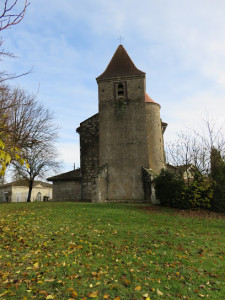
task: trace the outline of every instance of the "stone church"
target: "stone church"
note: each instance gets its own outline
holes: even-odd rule
[[[163,135],[166,128],[167,124],[161,121],[160,116],[160,105],[152,100],[146,92],[145,73],[137,68],[122,45],[119,45],[106,69],[101,75],[97,77],[98,91],[98,100],[99,112],[82,122],[77,130],[80,136],[81,189],[81,200],[89,200],[93,202],[154,202],[153,187],[151,183],[152,177],[165,167],[165,159]]]

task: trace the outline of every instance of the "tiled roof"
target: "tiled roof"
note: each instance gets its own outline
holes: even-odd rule
[[[144,75],[145,73],[136,68],[136,67],[131,59],[122,45],[119,45],[111,60],[106,69],[98,78],[97,76],[97,81],[99,80],[112,78],[115,77],[125,76],[140,75]]]
[[[145,102],[150,103],[156,103],[146,92],[145,95]]]
[[[27,179],[18,179],[20,180],[13,181],[13,182],[2,185],[2,187],[18,186],[29,187],[29,180]],[[37,187],[35,186],[40,185],[43,187],[52,187],[52,184],[46,182],[40,181],[34,181],[33,183],[33,187]]]
[[[48,178],[46,179],[49,181],[56,181],[73,180],[80,180],[81,176],[81,174],[80,169],[75,169],[77,170],[74,170],[64,173]]]
[[[160,105],[153,100],[146,92],[145,94],[145,103],[153,103],[159,106],[160,108]]]

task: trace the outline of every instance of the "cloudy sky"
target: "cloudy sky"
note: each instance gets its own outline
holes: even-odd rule
[[[201,126],[202,120],[207,116],[215,120],[222,121],[225,117],[225,0],[115,0],[111,1],[101,0],[30,0],[30,5],[22,22],[11,29],[3,32],[4,48],[15,54],[18,59],[8,59],[1,63],[1,68],[8,71],[20,73],[33,68],[33,72],[10,83],[27,90],[31,93],[38,93],[39,100],[55,112],[55,119],[60,128],[57,146],[63,166],[62,172],[72,170],[74,162],[79,166],[79,135],[75,132],[80,122],[96,113],[98,108],[97,84],[95,78],[104,71],[119,44],[119,36],[123,37],[122,43],[137,67],[146,73],[146,91],[153,99],[161,105],[161,114],[163,121],[169,123],[165,136],[166,141],[173,139],[178,131]]]

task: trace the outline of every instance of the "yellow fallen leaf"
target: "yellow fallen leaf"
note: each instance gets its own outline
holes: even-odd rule
[[[98,292],[95,291],[91,293],[88,295],[88,297],[93,298],[97,298],[98,296]]]
[[[42,290],[38,292],[40,293],[38,294],[46,296],[47,298],[48,294],[46,291]]]
[[[140,291],[142,289],[141,286],[139,286],[135,287],[135,289],[136,291]]]
[[[70,296],[74,298],[75,298],[79,295],[74,291],[75,290],[71,291]]]
[[[114,298],[114,300],[118,300],[122,299],[118,296]]]
[[[52,278],[53,279],[45,279],[45,282],[54,282],[56,280]]]
[[[107,294],[106,293],[103,297],[103,299],[109,299],[109,295]]]
[[[3,292],[1,295],[0,293],[0,297],[1,297],[7,294],[9,292],[7,291]]]
[[[162,296],[163,294],[158,288],[157,291],[157,295]]]
[[[51,300],[55,298],[51,295],[48,295],[46,298],[46,300]]]

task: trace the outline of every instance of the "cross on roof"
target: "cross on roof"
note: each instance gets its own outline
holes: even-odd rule
[[[122,41],[123,40],[125,39],[120,36],[118,39],[120,42],[121,45]]]

